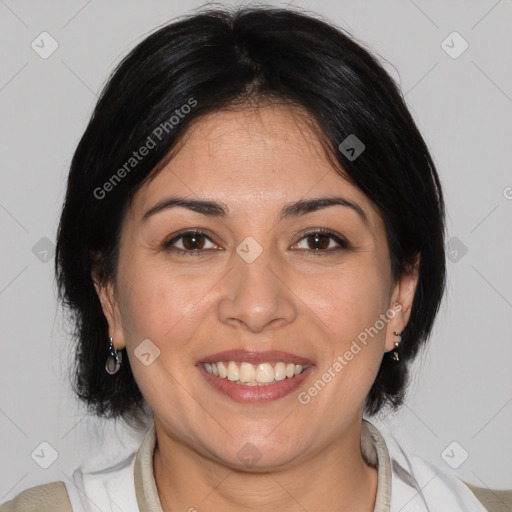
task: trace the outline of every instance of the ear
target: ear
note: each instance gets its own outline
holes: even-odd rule
[[[109,329],[109,337],[113,337],[113,344],[115,349],[123,349],[126,345],[124,338],[124,332],[122,328],[121,317],[115,291],[114,283],[110,282],[105,282],[99,278],[99,274],[95,268],[91,274],[95,289],[101,304],[103,312],[108,323]],[[104,341],[107,343],[108,339]]]
[[[393,286],[390,301],[390,311],[394,312],[393,316],[388,315],[389,320],[387,327],[385,347],[385,351],[387,352],[395,349],[395,343],[401,339],[395,333],[401,333],[405,328],[409,320],[411,312],[418,281],[419,271],[420,255],[417,255],[413,264],[406,271],[400,279]]]

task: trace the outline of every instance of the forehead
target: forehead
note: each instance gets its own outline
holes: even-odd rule
[[[198,119],[184,135],[172,160],[150,181],[143,186],[136,195],[133,208],[140,211],[147,209],[167,194],[178,194],[198,198],[214,199],[230,205],[230,211],[249,212],[256,203],[258,208],[277,209],[285,202],[301,198],[330,194],[341,194],[349,200],[357,201],[371,210],[376,211],[362,192],[340,176],[327,156],[311,120],[305,118],[306,114],[288,106],[274,105],[268,106],[218,111]]]

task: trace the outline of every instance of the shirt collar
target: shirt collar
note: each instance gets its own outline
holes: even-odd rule
[[[362,439],[361,445],[363,458],[369,463],[377,466],[378,474],[376,501],[373,512],[390,512],[391,480],[392,474],[389,453],[384,439],[376,427],[369,422],[363,419],[361,435]],[[146,434],[137,452],[134,467],[134,476],[136,497],[140,512],[163,512],[160,501],[153,472],[153,457],[156,440],[155,426],[153,424]]]

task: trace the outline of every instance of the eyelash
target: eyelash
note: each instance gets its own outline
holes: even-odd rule
[[[313,230],[309,231],[302,236],[297,243],[302,241],[315,234],[320,234],[328,237],[335,241],[338,245],[338,247],[323,250],[301,249],[303,251],[309,252],[312,257],[329,255],[340,250],[349,249],[349,244],[346,239],[337,234],[336,233],[324,228],[316,228]],[[177,252],[185,256],[202,256],[207,251],[212,249],[188,250],[172,247],[174,243],[181,239],[187,235],[204,235],[210,242],[215,243],[205,230],[197,229],[191,230],[189,229],[177,233],[170,239],[164,242],[162,247],[164,250]]]

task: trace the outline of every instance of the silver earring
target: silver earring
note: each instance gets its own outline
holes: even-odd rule
[[[113,345],[113,339],[111,336],[109,340],[108,352],[109,352],[105,366],[106,371],[111,375],[115,374],[120,370],[122,363],[122,354],[121,350],[116,350]]]
[[[399,337],[400,339],[399,341],[395,342],[394,347],[395,345],[395,348],[392,354],[392,356],[393,360],[398,362],[400,361],[398,351],[399,344],[401,340],[401,333],[394,331],[393,333],[394,335]]]

